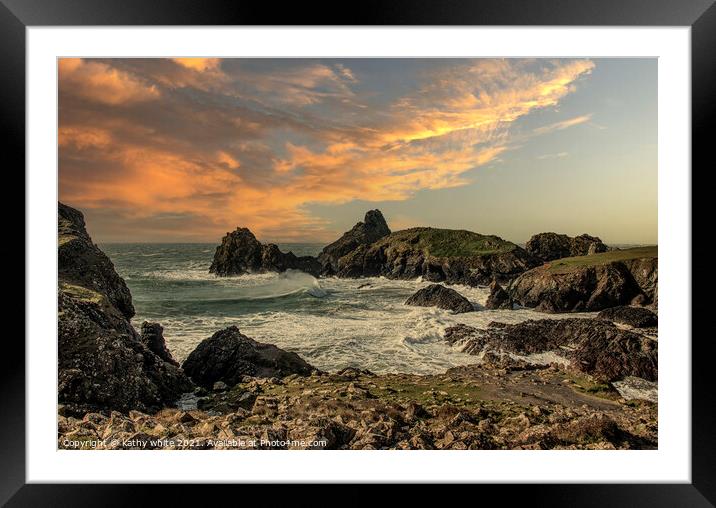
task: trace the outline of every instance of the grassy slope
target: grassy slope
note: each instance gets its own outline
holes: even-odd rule
[[[658,257],[658,246],[647,246],[606,252],[585,256],[578,256],[558,259],[542,265],[553,273],[565,273],[580,267],[606,264],[612,262],[643,258],[651,258]]]
[[[484,235],[464,230],[455,230],[432,228],[413,228],[405,230],[398,231],[378,241],[377,244],[402,244],[413,249],[418,249],[431,256],[440,257],[462,257],[481,256],[499,253],[509,252],[515,249],[516,245],[492,235]]]

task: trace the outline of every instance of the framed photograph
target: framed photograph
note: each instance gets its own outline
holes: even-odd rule
[[[710,214],[693,206],[707,144],[705,126],[713,120],[716,14],[712,0],[599,2],[392,2],[390,8],[370,3],[349,22],[291,7],[279,11],[247,3],[198,5],[192,2],[64,2],[3,0],[0,15],[7,70],[3,78],[3,116],[8,147],[25,164],[25,234],[16,211],[7,221],[25,241],[25,344],[15,341],[3,360],[3,499],[10,506],[127,503],[131,483],[431,483],[532,484],[524,494],[561,505],[713,506],[714,444],[709,371],[714,347],[696,327],[708,301],[693,294],[692,272],[702,273],[691,236]]]

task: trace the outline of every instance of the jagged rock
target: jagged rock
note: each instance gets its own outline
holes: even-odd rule
[[[441,309],[450,310],[456,313],[472,312],[474,309],[473,305],[463,296],[453,289],[445,287],[439,284],[431,284],[431,285],[421,289],[407,299],[404,305],[428,307],[437,307]]]
[[[565,257],[589,255],[602,252],[606,252],[608,248],[599,238],[584,234],[574,237],[570,237],[566,235],[550,232],[546,233],[540,233],[532,236],[525,246],[528,253],[544,262]]]
[[[382,276],[393,279],[412,279],[420,277],[431,282],[445,282],[449,284],[464,284],[473,286],[488,283],[494,279],[503,280],[513,277],[539,264],[538,260],[519,247],[496,236],[483,235],[463,230],[453,230],[419,227],[391,233],[369,245],[360,245],[338,259],[336,275],[341,277]]]
[[[193,389],[193,385],[180,369],[156,355],[141,340],[129,321],[134,312],[129,291],[107,256],[93,244],[86,231],[82,213],[59,202],[58,230],[59,234],[58,263],[59,284],[58,297],[58,398],[67,414],[82,414],[90,410],[153,411],[165,406],[171,406],[182,393]]]
[[[276,376],[280,377],[295,374],[307,376],[315,369],[295,353],[285,351],[273,345],[260,343],[242,334],[235,325],[215,333],[209,338],[202,341],[183,363],[184,372],[198,385],[211,389],[216,381],[223,381],[229,386],[233,386],[242,381],[243,377],[248,376],[269,378]]]
[[[654,327],[658,325],[658,318],[656,314],[649,310],[641,307],[621,306],[603,310],[597,315],[597,319],[605,320],[628,325],[637,328]]]
[[[391,232],[380,210],[375,209],[367,212],[363,222],[359,222],[349,231],[343,234],[339,239],[325,247],[319,255],[318,259],[322,266],[322,272],[327,275],[331,275],[338,272],[338,260],[361,246],[365,247],[390,234]]]
[[[292,252],[282,253],[276,244],[261,244],[249,229],[239,227],[234,231],[226,234],[221,243],[216,249],[209,271],[219,276],[243,275],[248,273],[281,272],[291,269],[300,270],[315,276],[319,275],[320,263],[312,256],[297,257]]]
[[[570,361],[572,368],[591,375],[598,380],[614,381],[630,375],[656,381],[658,372],[657,357],[658,343],[651,338],[617,327],[611,322],[592,319],[573,318],[569,319],[554,319],[530,320],[517,324],[491,323],[487,329],[479,329],[462,324],[445,330],[445,340],[452,345],[461,345],[468,354],[478,354],[490,350],[524,355],[554,351]]]
[[[152,323],[145,321],[141,324],[140,341],[151,351],[165,361],[178,367],[179,363],[173,359],[171,353],[166,346],[166,342],[163,335],[163,327],[158,323]]]
[[[642,292],[647,299],[644,303],[656,306],[658,305],[658,257],[654,256],[634,258],[622,261],[629,271]]]
[[[501,287],[497,281],[493,281],[490,285],[490,294],[486,302],[485,307],[487,309],[513,309],[513,303],[508,293]]]

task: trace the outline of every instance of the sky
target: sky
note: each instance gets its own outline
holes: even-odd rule
[[[244,59],[176,58],[172,59],[59,59],[59,199],[84,212],[89,232],[97,242],[215,242],[238,226],[250,228],[260,240],[278,242],[330,242],[354,225],[369,209],[380,208],[392,230],[423,226],[465,229],[522,243],[537,232],[552,231],[571,235],[590,233],[609,243],[657,244],[657,59]]]

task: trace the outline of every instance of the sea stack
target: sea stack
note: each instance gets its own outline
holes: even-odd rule
[[[353,228],[342,235],[339,239],[325,247],[317,258],[322,266],[322,273],[326,275],[333,275],[337,273],[339,269],[339,259],[355,250],[361,246],[368,246],[380,239],[391,234],[390,230],[385,219],[380,210],[369,210],[365,215],[363,222],[358,222]]]
[[[291,269],[300,270],[315,276],[320,273],[320,265],[315,257],[309,256],[296,257],[292,252],[282,253],[276,244],[262,244],[248,228],[238,227],[235,231],[227,233],[222,240],[221,244],[217,246],[209,272],[223,277],[241,275],[249,273],[282,272]]]

